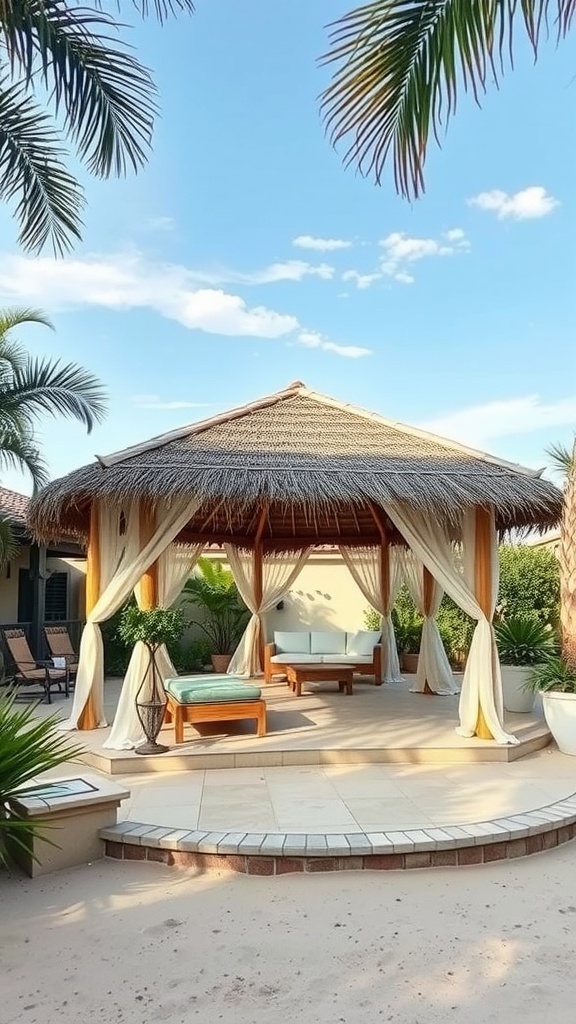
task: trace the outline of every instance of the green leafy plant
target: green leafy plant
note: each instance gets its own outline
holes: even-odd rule
[[[31,780],[45,772],[59,767],[67,762],[77,759],[83,752],[83,747],[70,743],[66,735],[57,729],[60,719],[56,713],[43,718],[34,717],[37,704],[15,705],[17,690],[12,690],[0,695],[0,863],[7,864],[11,858],[11,849],[19,848],[31,852],[34,838],[39,838],[51,845],[58,845],[46,836],[47,824],[37,819],[29,819],[20,817],[12,801],[17,797],[32,796],[46,784],[31,784]]]
[[[557,626],[559,618],[560,596],[560,569],[558,560],[552,551],[542,548],[535,548],[528,545],[515,545],[505,544],[499,548],[500,580],[498,599],[498,610],[501,618],[519,617],[534,613],[542,623]]]
[[[533,691],[546,693],[552,691],[576,694],[576,669],[570,667],[564,659],[559,656],[555,656],[547,659],[534,667],[526,684]]]
[[[551,626],[543,625],[535,615],[527,616],[508,618],[495,626],[495,631],[500,660],[503,665],[526,666],[541,664],[556,653],[557,645]]]
[[[382,618],[381,614],[371,607],[365,609],[363,616],[366,629],[370,631],[377,631],[382,629]]]
[[[127,645],[132,646],[138,642],[142,642],[149,648],[154,649],[164,644],[168,646],[179,641],[184,630],[185,625],[183,613],[180,609],[172,609],[156,608],[143,610],[134,605],[125,608],[121,616],[117,631],[120,639]]]
[[[437,617],[437,623],[441,638],[451,664],[457,668],[462,668],[466,661],[476,623],[457,606],[446,594],[440,606]]]
[[[231,571],[218,562],[202,557],[198,563],[198,573],[189,579],[184,587],[182,599],[185,604],[192,605],[202,611],[202,617],[193,621],[194,625],[201,629],[210,642],[214,654],[232,654],[236,648],[247,625],[250,614],[239,594]]]
[[[178,673],[185,673],[202,671],[209,662],[213,651],[211,642],[206,637],[197,637],[187,643],[183,642],[168,645],[168,651],[171,659]]]

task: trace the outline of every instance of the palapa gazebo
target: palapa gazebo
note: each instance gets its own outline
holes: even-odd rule
[[[504,729],[500,671],[492,624],[498,588],[498,537],[510,529],[547,529],[559,523],[562,499],[560,491],[535,472],[318,394],[297,381],[284,390],[234,410],[166,434],[97,461],[49,484],[31,504],[30,528],[41,543],[72,535],[87,542],[87,623],[83,633],[74,705],[68,728],[92,729],[103,723],[103,653],[99,624],[112,616],[134,592],[142,608],[173,604],[206,544],[222,544],[242,595],[253,615],[231,669],[249,675],[262,668],[262,617],[292,585],[310,550],[317,545],[337,545],[368,600],[382,613],[386,679],[397,673],[391,613],[401,566],[425,619],[416,689],[452,693],[453,682],[434,619],[444,591],[477,622],[461,692],[459,733],[515,743]],[[145,651],[135,647],[107,747],[133,747],[143,734],[134,710],[134,694],[146,670]],[[166,653],[161,666],[165,674],[174,673]]]

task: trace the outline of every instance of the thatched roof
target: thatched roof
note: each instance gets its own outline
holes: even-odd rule
[[[500,529],[531,527],[546,529],[558,524],[562,499],[560,491],[533,471],[326,397],[296,382],[282,391],[218,416],[185,427],[99,460],[48,485],[32,503],[28,523],[38,537],[45,540],[68,531],[86,537],[91,500],[99,497],[120,504],[134,498],[152,501],[173,496],[200,496],[202,505],[181,537],[192,541],[200,535],[216,541],[242,537],[248,541],[255,536],[263,508],[267,509],[263,538],[266,543],[287,546],[291,538],[327,543],[379,540],[373,506],[407,504],[452,524],[464,508],[476,505],[495,507]]]

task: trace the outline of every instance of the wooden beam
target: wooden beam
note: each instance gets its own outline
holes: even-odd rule
[[[485,616],[490,620],[491,616],[492,596],[492,553],[491,520],[490,512],[483,508],[477,507],[475,514],[475,577],[474,581],[476,598]],[[485,719],[480,702],[476,731],[476,735],[483,739],[494,739]]]
[[[47,548],[34,543],[30,546],[29,555],[29,574],[32,586],[31,642],[32,652],[37,659],[42,660],[45,656],[45,644],[43,631],[45,616],[46,588],[46,582],[49,575],[46,564],[47,554]]]
[[[424,612],[426,616],[429,616],[432,605],[432,600],[434,588],[434,578],[426,566],[423,566],[423,602]]]
[[[140,585],[140,593],[141,607],[145,610],[152,609],[158,605],[158,564],[156,560],[146,571],[141,578]],[[150,506],[146,503],[141,503],[139,510],[139,520],[140,548],[143,549],[153,536],[155,531],[155,516]]]
[[[268,515],[268,506],[264,505],[261,512],[254,541],[253,565],[254,579],[254,591],[256,607],[260,607],[263,595],[263,552],[262,537]],[[260,665],[260,670],[263,670],[264,662],[264,650],[265,644],[262,620],[260,620],[260,629],[258,646],[259,648],[258,653]]]
[[[97,503],[93,503],[90,512],[89,534],[86,561],[86,619],[90,615],[100,596],[101,578],[100,535],[100,527]],[[96,729],[99,725],[95,711],[93,696],[91,692],[78,719],[78,730],[89,731]]]

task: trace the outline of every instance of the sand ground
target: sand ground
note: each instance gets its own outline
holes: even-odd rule
[[[198,876],[151,864],[104,862],[32,881],[0,874],[0,1020],[6,1024],[188,1024],[192,1022],[235,1024],[370,1024],[381,1021],[408,1024],[509,1022],[571,1024],[576,1020],[576,843],[545,854],[502,864],[452,870],[295,875],[267,879],[226,874]]]

